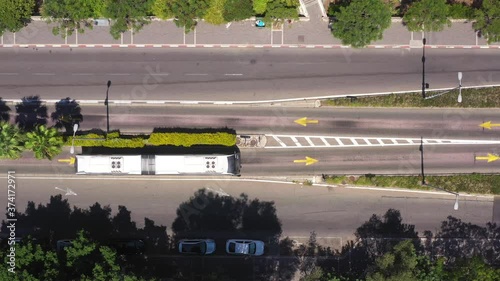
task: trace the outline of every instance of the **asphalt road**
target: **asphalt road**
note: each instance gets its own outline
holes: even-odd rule
[[[132,219],[142,226],[144,216],[152,219],[158,224],[166,225],[170,232],[170,226],[176,215],[176,210],[180,203],[189,199],[197,189],[206,187],[218,191],[222,191],[232,196],[238,196],[242,193],[248,194],[249,198],[275,202],[278,216],[282,222],[283,234],[294,237],[307,237],[311,231],[316,231],[319,237],[330,237],[328,243],[334,244],[351,237],[356,228],[369,219],[372,214],[383,215],[389,208],[400,209],[405,223],[414,224],[422,236],[424,230],[436,230],[447,216],[451,215],[471,223],[482,225],[493,220],[493,199],[489,197],[471,197],[461,196],[458,211],[452,210],[455,200],[454,196],[439,194],[351,189],[340,187],[302,187],[296,184],[269,183],[250,181],[232,180],[179,180],[132,178],[93,177],[89,178],[73,177],[44,177],[30,178],[19,172],[16,175],[16,206],[18,211],[24,211],[28,201],[47,204],[51,195],[62,194],[72,206],[87,208],[97,202],[103,205],[109,205],[115,214],[119,205],[125,205],[132,213]],[[0,209],[4,209],[6,202],[6,192],[1,192]],[[64,189],[68,188],[76,194],[66,196],[64,191],[54,188]],[[6,177],[2,174],[2,180],[6,181]]]
[[[493,140],[499,140],[500,134],[499,129],[485,130],[478,126],[487,121],[500,124],[500,111],[493,109],[422,109],[400,108],[336,108],[326,107],[318,108],[274,107],[218,106],[168,106],[162,105],[144,106],[120,104],[110,106],[110,129],[119,129],[123,132],[138,133],[150,133],[154,127],[186,127],[193,128],[226,127],[235,129],[238,134],[254,134],[299,135],[375,137],[406,138],[425,138]],[[106,107],[102,105],[82,105],[83,120],[80,124],[81,130],[106,127]],[[314,120],[318,120],[318,124],[310,124],[304,128],[293,121],[304,117]],[[47,108],[49,116],[55,109],[52,105]],[[15,110],[12,106],[11,121],[14,122]]]
[[[441,139],[465,141],[488,141],[488,144],[424,144],[424,166],[426,174],[449,173],[498,173],[500,169],[500,161],[488,163],[483,160],[475,160],[475,156],[485,156],[489,153],[500,153],[499,129],[485,130],[478,126],[482,122],[500,120],[500,113],[487,109],[445,109],[441,110],[419,109],[385,109],[381,111],[376,109],[284,108],[261,107],[257,108],[239,107],[163,106],[115,106],[110,109],[111,115],[110,119],[111,129],[121,128],[123,132],[151,132],[153,127],[225,127],[234,128],[238,134],[265,134],[267,143],[265,148],[242,148],[242,173],[243,177],[268,176],[278,177],[295,176],[307,176],[325,174],[421,174],[420,136],[426,139]],[[18,160],[2,160],[0,170],[16,169],[21,172],[32,174],[74,174],[74,168],[64,163],[36,160],[29,158],[25,158]],[[84,130],[94,128],[105,128],[104,106],[84,106],[82,110],[84,117],[80,127]],[[311,124],[306,127],[297,124],[292,121],[305,116],[309,118],[319,120],[319,124]],[[282,147],[272,135],[295,135],[302,147],[297,147],[290,137],[279,137],[287,147]],[[316,145],[323,144],[318,136],[329,137],[330,147],[310,146],[304,137],[308,137]],[[370,138],[375,145],[362,147],[352,145],[353,137],[360,143],[365,138]],[[307,166],[303,163],[294,163],[294,160],[304,160],[306,156],[319,160],[315,164]],[[343,142],[344,146],[337,145],[332,136],[345,138]],[[393,138],[400,138],[399,143],[407,145],[391,146]],[[69,150],[67,149],[58,158],[70,158]],[[377,144],[377,138],[387,138],[384,145]],[[407,139],[412,139],[414,144],[408,145]],[[345,146],[349,140],[351,146]]]
[[[69,96],[79,100],[104,100],[107,80],[112,81],[110,100],[118,101],[137,100],[176,100],[219,101],[251,101],[284,99],[420,89],[422,78],[421,49],[401,50],[353,50],[269,49],[241,49],[126,50],[52,49],[1,49],[0,54],[2,68],[0,75],[0,93],[3,98],[19,98],[30,95],[39,95],[44,99],[57,99]],[[497,50],[450,50],[428,49],[426,53],[426,80],[432,88],[454,87],[458,86],[457,71],[464,72],[463,86],[500,84],[500,58]]]

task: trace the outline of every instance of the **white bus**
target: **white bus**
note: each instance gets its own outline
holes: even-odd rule
[[[232,175],[239,176],[241,167],[240,154],[239,152],[229,155],[218,154],[210,155],[76,155],[76,174],[108,174],[141,175],[176,175],[185,174]]]

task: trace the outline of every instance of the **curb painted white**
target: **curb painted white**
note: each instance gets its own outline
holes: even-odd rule
[[[334,44],[319,45],[309,44],[266,44],[262,45],[256,44],[76,44],[78,45],[70,44],[0,44],[0,48],[302,48],[325,49],[329,49],[352,48],[349,46]],[[426,45],[426,48],[437,49],[500,49],[500,45]],[[366,49],[407,49],[414,48],[409,45],[367,45]]]

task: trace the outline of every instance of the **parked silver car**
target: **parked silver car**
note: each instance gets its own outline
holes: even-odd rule
[[[228,254],[247,255],[253,255],[258,256],[263,255],[264,251],[264,242],[257,240],[234,239],[231,239],[226,241],[226,251]]]
[[[213,239],[184,239],[179,241],[178,247],[179,253],[184,254],[197,254],[206,255],[214,253],[216,248],[216,245]]]

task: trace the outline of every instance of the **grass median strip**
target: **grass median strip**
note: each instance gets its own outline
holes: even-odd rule
[[[461,175],[441,176],[426,176],[426,182],[430,185],[439,187],[449,191],[458,192],[463,192],[475,194],[500,194],[500,175],[465,174]],[[389,176],[368,174],[363,176],[325,176],[325,182],[328,184],[345,184],[361,186],[388,187],[427,190],[432,190],[434,189],[421,185],[421,176]]]
[[[322,101],[322,106],[335,106],[358,107],[445,107],[468,108],[496,108],[500,107],[500,87],[490,87],[492,88],[472,89],[462,89],[462,103],[457,103],[458,90],[454,90],[441,96],[426,100],[422,98],[421,92],[398,94],[393,94],[378,96],[371,96],[352,98],[338,98]],[[440,93],[427,91],[425,95],[430,96]]]

